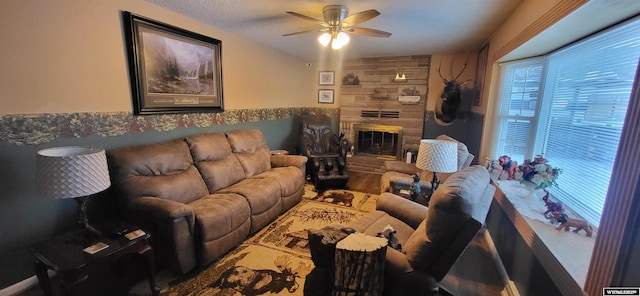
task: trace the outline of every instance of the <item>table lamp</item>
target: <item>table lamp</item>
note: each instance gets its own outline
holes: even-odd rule
[[[36,186],[38,195],[51,198],[75,198],[78,204],[78,210],[79,222],[86,230],[99,235],[98,231],[88,223],[86,210],[88,197],[105,190],[110,186],[110,181],[105,152],[103,148],[83,147],[57,147],[38,151],[36,162]]]
[[[451,173],[457,171],[457,143],[451,141],[430,139],[421,139],[416,164],[417,169],[432,171],[434,175],[431,183],[432,187],[432,192],[435,192],[439,184],[438,173]]]

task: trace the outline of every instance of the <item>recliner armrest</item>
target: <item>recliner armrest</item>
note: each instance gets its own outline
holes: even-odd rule
[[[305,166],[308,159],[306,156],[298,155],[271,155],[271,167],[279,167],[294,166],[299,168],[304,171]]]
[[[415,229],[428,215],[428,208],[422,205],[394,194],[385,192],[379,196],[376,202],[376,209],[383,211],[407,224]]]
[[[125,208],[125,215],[128,220],[152,234],[151,240],[155,252],[161,263],[167,266],[171,271],[182,274],[186,273],[197,265],[197,256],[195,246],[195,237],[197,237],[195,226],[195,216],[192,208],[188,205],[173,201],[155,197],[141,197],[130,201]]]
[[[175,220],[181,218],[185,218],[189,224],[190,232],[192,232],[195,218],[193,213],[193,209],[188,205],[173,201],[155,197],[141,197],[130,201],[126,207],[128,213],[137,215],[136,220],[147,219],[164,221],[169,220]]]
[[[420,171],[413,163],[408,163],[400,161],[394,160],[389,160],[384,163],[386,171],[395,171],[407,174],[412,175]]]

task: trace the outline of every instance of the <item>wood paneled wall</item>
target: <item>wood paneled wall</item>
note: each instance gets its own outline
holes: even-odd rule
[[[355,141],[352,126],[357,123],[366,123],[399,126],[403,126],[403,140],[402,149],[417,148],[423,132],[425,110],[428,87],[429,71],[431,56],[425,55],[421,56],[382,57],[372,58],[365,58],[345,61],[342,72],[345,75],[353,74],[358,77],[359,85],[341,85],[340,128],[351,141]],[[379,117],[361,117],[362,111],[384,111],[392,114],[397,112],[399,118]],[[399,96],[417,94],[421,99],[415,103],[402,103],[398,101]],[[397,74],[405,76],[406,81],[402,82],[394,81]]]

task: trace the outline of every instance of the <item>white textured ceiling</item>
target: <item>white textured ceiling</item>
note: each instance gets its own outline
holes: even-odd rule
[[[457,0],[453,1],[441,0],[364,0],[360,1],[292,0],[144,0],[210,25],[239,35],[311,61],[319,59],[324,49],[316,42],[319,32],[285,37],[281,35],[288,33],[318,28],[314,23],[286,14],[286,11],[293,11],[322,20],[322,9],[325,5],[338,4],[347,5],[351,14],[370,9],[377,9],[382,15],[357,26],[377,29],[393,33],[390,38],[380,38],[351,35],[351,43],[342,51],[346,57],[395,56],[476,51],[488,40],[491,34],[523,0]]]

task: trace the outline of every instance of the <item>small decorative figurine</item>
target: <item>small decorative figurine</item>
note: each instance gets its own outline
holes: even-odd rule
[[[497,163],[497,161],[495,160],[486,158],[486,168],[490,173],[494,171],[496,167]]]
[[[565,216],[565,218],[563,222],[561,221],[560,225],[555,228],[558,230],[564,229],[565,231],[569,231],[571,226],[572,227],[576,227],[573,231],[575,233],[580,232],[578,231],[583,230],[587,233],[586,234],[587,237],[591,237],[593,232],[593,228],[587,221],[580,219],[566,218],[566,214],[561,214]]]
[[[545,195],[542,199],[545,203],[546,208],[547,206],[547,211],[544,212],[544,217],[548,219],[551,219],[551,223],[556,224],[554,223],[561,222],[562,221],[558,221],[556,213],[559,214],[563,214],[564,212],[564,208],[562,204],[558,202],[554,202],[549,200],[549,193],[546,189],[545,191],[544,189]]]
[[[500,165],[501,165],[503,169],[498,178],[499,179],[501,179],[505,172],[507,173],[507,180],[511,180],[516,178],[514,176],[518,166],[516,161],[512,161],[510,157],[506,155],[504,155],[499,157],[498,161]]]
[[[410,186],[411,195],[411,199],[415,201],[418,196],[421,192],[420,181],[420,175],[417,173],[412,176],[413,177],[413,181]]]
[[[377,234],[378,237],[383,237],[387,239],[388,241],[388,246],[397,250],[401,250],[401,245],[398,240],[395,234],[396,234],[396,230],[389,224],[388,225],[384,227],[383,231]]]

